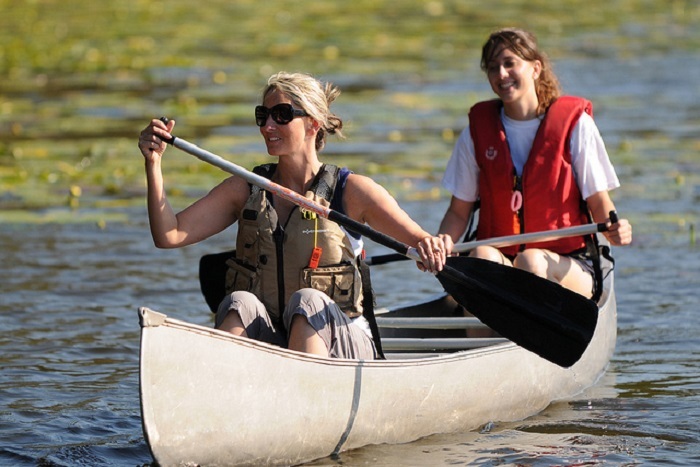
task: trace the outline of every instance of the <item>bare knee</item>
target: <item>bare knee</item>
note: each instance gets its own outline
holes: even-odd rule
[[[230,294],[221,302],[217,311],[215,322],[215,328],[221,330],[226,331],[238,336],[248,337],[243,321],[240,314],[239,310],[246,306],[250,306],[255,307],[256,297],[248,292],[237,291]]]
[[[548,274],[549,264],[543,250],[533,248],[531,249],[527,249],[517,254],[513,264],[517,268],[530,272],[540,277],[548,278]]]
[[[479,246],[470,252],[470,256],[495,262],[497,263],[510,265],[510,261],[496,248],[489,246]]]
[[[292,319],[289,334],[289,349],[322,356],[329,356],[329,350],[321,337],[308,321],[306,317],[300,314],[295,314]]]
[[[247,337],[244,325],[237,310],[232,310],[228,311],[225,318],[216,326],[217,329],[225,331],[238,336]]]

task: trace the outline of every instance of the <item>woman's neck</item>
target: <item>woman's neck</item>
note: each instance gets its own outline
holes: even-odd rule
[[[536,97],[534,99],[526,100],[519,100],[517,101],[504,103],[504,109],[505,115],[514,120],[519,120],[523,121],[527,120],[531,120],[537,117],[538,101]]]
[[[304,194],[308,189],[316,176],[320,170],[322,163],[315,157],[301,163],[290,158],[281,157],[274,175],[273,180],[277,183],[293,190],[298,193]]]

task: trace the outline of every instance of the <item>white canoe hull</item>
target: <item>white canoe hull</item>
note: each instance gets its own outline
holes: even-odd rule
[[[140,309],[142,330],[141,339],[140,388],[144,434],[155,460],[161,465],[295,464],[370,444],[409,442],[432,434],[473,430],[488,422],[521,420],[540,412],[553,401],[571,397],[594,384],[606,369],[616,342],[616,308],[611,275],[608,280],[594,337],[581,359],[570,368],[561,368],[509,342],[435,357],[379,361],[360,361],[319,358],[176,320],[144,308]]]

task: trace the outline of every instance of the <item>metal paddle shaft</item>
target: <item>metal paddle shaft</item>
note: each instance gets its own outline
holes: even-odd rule
[[[576,293],[547,280],[526,272],[492,263],[473,267],[472,258],[450,257],[442,271],[436,275],[443,287],[459,303],[502,336],[560,366],[568,367],[579,359],[592,337],[597,317],[597,307],[593,302]],[[174,137],[168,143],[196,157],[305,208],[415,260],[420,260],[416,250],[405,244],[331,209],[321,206],[291,190],[266,179],[180,138]],[[572,326],[572,320],[563,320],[562,315],[581,313],[580,325]],[[497,273],[492,272],[484,275],[484,271],[496,271],[493,267],[499,268]]]
[[[462,243],[454,245],[453,251],[460,252],[464,252],[469,251],[481,246],[491,246],[497,248],[508,246],[521,244],[546,242],[567,237],[588,235],[606,231],[607,227],[606,223],[600,223],[596,224],[588,224],[553,230],[511,235],[507,236],[497,237],[481,240]]]
[[[501,248],[507,246],[529,243],[535,243],[544,242],[567,237],[588,235],[606,231],[607,227],[606,223],[592,224],[583,225],[553,230],[528,233],[497,237],[487,239],[454,244],[452,251],[454,252],[463,253],[477,248],[481,246],[491,246],[495,248]],[[387,254],[370,257],[366,260],[369,265],[378,265],[408,259],[405,255]]]

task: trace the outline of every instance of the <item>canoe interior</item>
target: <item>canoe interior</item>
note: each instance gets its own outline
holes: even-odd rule
[[[391,310],[381,309],[376,311],[376,315],[385,356],[388,359],[424,358],[437,356],[458,351],[499,344],[507,341],[501,338],[496,332],[482,324],[447,294],[440,294],[426,300],[401,306]],[[466,318],[475,322],[462,326],[444,328],[430,327],[435,318],[445,318],[448,322]],[[397,325],[385,326],[385,321],[397,322]],[[410,327],[406,327],[401,321],[410,321]],[[422,321],[429,325],[421,326]]]
[[[419,302],[399,306],[392,309],[381,309],[376,311],[384,353],[387,358],[416,358],[433,356],[502,343],[504,340],[496,333],[482,324],[447,294],[440,293]],[[235,251],[228,251],[204,255],[200,260],[199,269],[199,280],[202,293],[211,311],[215,311],[225,295],[225,276],[227,268],[226,261],[235,255]],[[410,328],[403,326],[384,326],[380,323],[383,318],[464,318],[469,317],[479,324],[455,328],[424,327],[414,322]]]

